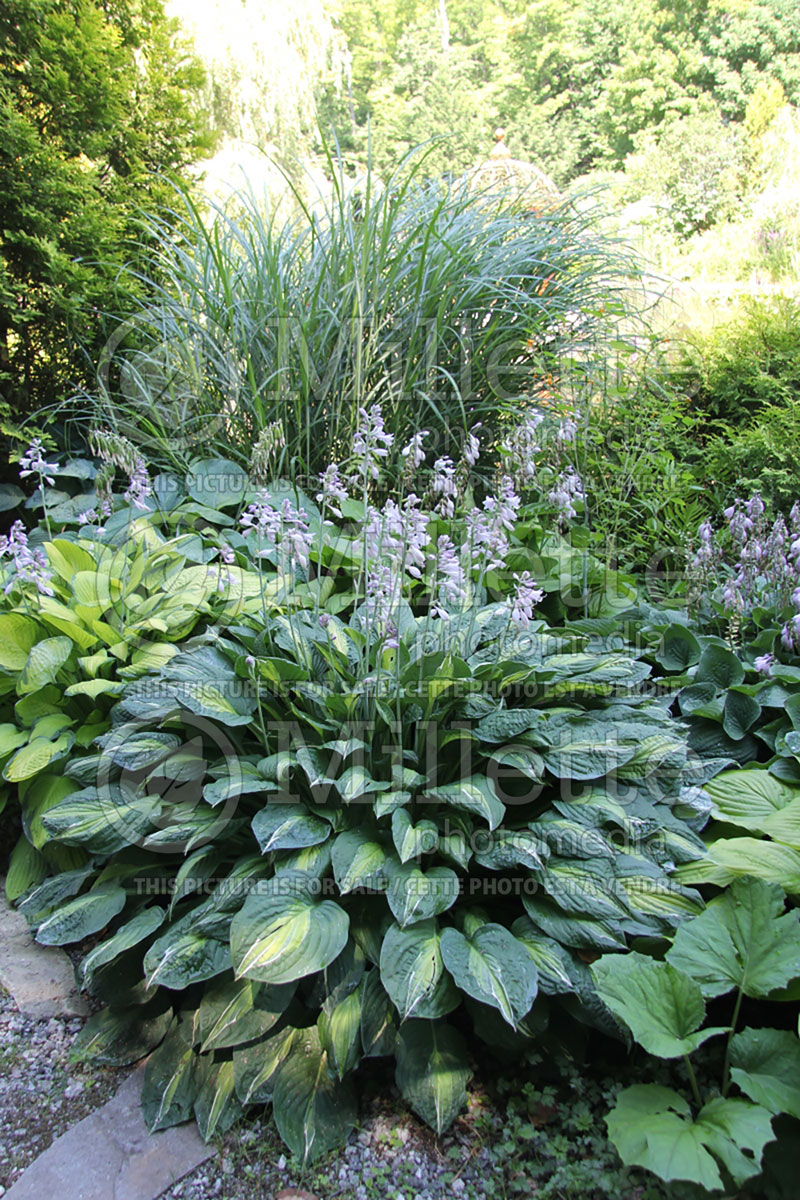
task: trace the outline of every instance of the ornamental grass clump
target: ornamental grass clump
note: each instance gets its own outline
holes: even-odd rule
[[[475,1039],[520,1054],[544,1035],[552,1010],[618,1037],[620,1028],[597,994],[587,963],[607,951],[625,952],[631,938],[661,938],[703,908],[699,894],[675,882],[675,865],[702,857],[703,798],[694,787],[683,730],[646,686],[651,668],[623,643],[613,604],[554,629],[541,616],[549,588],[512,475],[502,463],[483,502],[475,503],[463,459],[426,468],[425,439],[411,437],[403,486],[388,497],[383,469],[395,447],[381,409],[369,406],[339,463],[321,465],[313,499],[285,481],[254,487],[233,461],[196,460],[184,480],[164,473],[116,498],[102,526],[85,522],[42,542],[52,597],[9,565],[0,630],[5,780],[19,782],[25,838],[38,873],[17,894],[40,944],[92,943],[78,967],[79,980],[105,1007],[85,1024],[77,1051],[95,1062],[124,1065],[148,1055],[142,1099],[147,1125],[159,1129],[195,1117],[205,1139],[221,1133],[252,1105],[272,1104],[278,1131],[304,1162],[343,1139],[357,1118],[353,1075],[364,1058],[394,1058],[396,1081],[409,1106],[440,1133],[464,1106]],[[477,464],[482,431],[473,429],[464,454]]]

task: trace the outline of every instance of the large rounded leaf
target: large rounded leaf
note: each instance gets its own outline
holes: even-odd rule
[[[274,803],[268,805],[254,816],[251,825],[262,852],[265,853],[276,850],[295,850],[317,845],[322,843],[330,836],[331,828],[328,822],[313,815],[301,804],[280,804]]]
[[[448,867],[433,867],[424,872],[411,863],[403,865],[390,861],[388,869],[389,886],[387,896],[390,908],[400,926],[405,927],[437,915],[449,909],[459,897],[460,880],[456,873]]]
[[[412,1109],[439,1134],[446,1130],[466,1103],[466,1085],[470,1076],[463,1039],[455,1030],[441,1022],[413,1020],[402,1027],[398,1035],[396,1050],[397,1061],[396,1082],[404,1098]]]
[[[458,1006],[459,996],[452,980],[445,970],[441,952],[439,930],[435,919],[428,919],[402,930],[396,923],[390,927],[383,941],[380,958],[380,973],[384,988],[396,1006],[403,1020],[413,1016],[431,1019],[444,1015]]]
[[[380,889],[386,886],[386,874],[387,852],[380,843],[356,831],[346,831],[338,836],[332,848],[332,864],[336,882],[343,895],[357,887]]]
[[[186,487],[191,497],[211,509],[217,510],[241,504],[248,486],[248,478],[246,472],[239,466],[229,460],[212,458],[200,461],[193,464],[186,478]]]
[[[43,945],[64,945],[79,941],[104,928],[122,909],[126,902],[126,893],[119,885],[109,882],[71,900],[59,907],[40,924],[35,939]]]
[[[262,882],[258,891],[251,892],[239,913],[234,917],[231,927],[231,952],[237,977],[245,976],[268,983],[287,983],[324,969],[339,955],[347,942],[349,921],[345,911],[332,901],[319,899],[317,881],[300,872],[286,871],[271,880]]]
[[[507,929],[497,924],[486,924],[476,929],[468,937],[453,927],[445,929],[441,937],[441,950],[445,965],[459,987],[475,999],[496,1008],[514,1029],[529,1011],[537,994],[537,971],[532,958],[527,951]]]
[[[327,1053],[323,1049],[316,1029],[308,1029],[294,1042],[290,1053],[279,1069],[276,1077],[273,1096],[274,1117],[280,1134],[294,1154],[306,1163],[342,1142],[355,1122],[357,1112],[354,1094],[348,1083],[338,1080],[329,1068]]]

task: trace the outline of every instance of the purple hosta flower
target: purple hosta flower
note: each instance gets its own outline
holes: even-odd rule
[[[783,626],[781,637],[781,645],[788,651],[794,651],[795,647],[795,639],[792,629],[788,623]]]
[[[456,472],[453,460],[447,456],[443,456],[434,462],[434,475],[431,486],[433,494],[440,497],[435,510],[446,518],[451,520],[454,515],[457,492]]]
[[[747,515],[751,520],[756,521],[765,513],[765,506],[762,498],[759,492],[755,492],[746,505]]]
[[[256,664],[256,658],[252,655],[247,655],[245,658],[245,665],[250,669],[255,668]]]
[[[401,586],[400,578],[388,563],[379,561],[370,563],[367,574],[365,608],[368,619],[374,626],[380,638],[384,639],[387,648],[397,645],[397,631],[391,616],[400,596]]]
[[[742,501],[737,499],[734,504],[724,510],[724,515],[727,521],[731,535],[735,541],[741,544],[746,542],[754,526],[754,522],[748,513],[747,508]]]
[[[753,664],[755,670],[761,674],[768,676],[771,672],[775,659],[771,653],[767,653],[762,656],[756,657]]]
[[[797,587],[793,592],[791,598],[792,603],[794,604],[796,608],[800,609],[800,587]]]
[[[395,436],[386,432],[381,406],[375,403],[367,411],[364,407],[359,409],[360,423],[354,436],[353,447],[354,456],[361,460],[361,476],[365,478],[370,477],[374,480],[378,480],[380,473],[380,462],[387,457]]]
[[[698,548],[692,560],[692,565],[694,569],[702,569],[709,565],[714,558],[713,535],[713,528],[710,522],[706,521],[698,528],[698,537],[699,543]]]
[[[405,447],[401,450],[401,454],[406,460],[407,467],[410,473],[416,471],[424,462],[426,457],[426,453],[422,445],[423,439],[429,435],[429,430],[424,430],[415,433]]]
[[[39,548],[31,550],[28,544],[28,538],[22,521],[18,520],[12,525],[8,536],[0,537],[0,558],[9,557],[15,570],[15,574],[6,584],[3,590],[6,595],[12,590],[15,582],[34,584],[40,594],[53,597],[54,591],[49,585],[51,574],[45,552]]]
[[[57,471],[57,464],[47,463],[44,458],[43,445],[41,438],[34,438],[19,461],[20,468],[19,475],[21,479],[36,473],[40,479],[40,486],[43,486],[45,482],[51,486],[56,482],[52,474]]]
[[[473,564],[481,570],[502,570],[509,547],[507,533],[513,530],[521,502],[514,489],[513,480],[507,475],[500,480],[499,495],[485,498],[482,512],[476,508],[467,515],[466,522],[469,543],[472,549]]]
[[[235,553],[232,547],[222,543],[219,548],[219,556],[222,562],[227,565],[232,565],[235,561]]]
[[[570,520],[578,515],[573,502],[583,500],[584,496],[583,484],[580,477],[571,466],[560,474],[553,488],[549,494],[548,499],[558,511],[559,521]]]
[[[504,468],[511,474],[518,486],[522,487],[536,477],[536,456],[541,450],[538,431],[545,418],[543,413],[534,411],[527,416],[501,444],[501,449],[504,459]]]
[[[525,571],[521,574],[515,573],[513,577],[517,585],[514,594],[508,597],[507,604],[510,611],[512,621],[518,628],[528,630],[533,616],[533,608],[544,598],[544,590],[535,586],[535,582],[529,572]]]
[[[580,412],[562,419],[555,433],[555,442],[560,448],[575,442],[576,437],[579,426],[578,421],[580,417]]]
[[[747,608],[746,600],[741,588],[742,581],[740,576],[736,578],[729,580],[722,589],[721,595],[723,603],[728,611],[736,613],[744,613]]]
[[[794,534],[800,534],[800,501],[796,501],[793,506],[790,512],[790,522],[793,535]]]
[[[330,615],[326,613],[321,613],[318,618],[318,626],[324,630],[327,630],[330,625],[331,619]]]
[[[124,493],[124,499],[134,507],[144,511],[148,510],[147,498],[152,495],[152,485],[145,461],[142,457],[137,457],[134,469],[130,475],[128,488]]]
[[[480,452],[480,441],[475,432],[481,428],[481,423],[477,423],[470,430],[465,441],[463,456],[464,461],[470,469],[474,467],[478,460]]]
[[[331,463],[320,476],[321,491],[316,494],[316,501],[330,509],[337,517],[342,518],[340,505],[349,498],[345,483],[340,474],[339,468],[336,463]]]
[[[446,620],[450,617],[449,608],[462,606],[467,597],[466,578],[464,567],[453,542],[447,535],[440,535],[437,541],[435,570],[433,614]]]
[[[77,520],[79,526],[93,525],[98,519],[98,514],[96,508],[92,507],[79,513]]]
[[[250,505],[240,519],[241,526],[247,531],[255,529],[259,536],[259,541],[265,540],[271,542],[281,557],[293,567],[299,566],[307,571],[312,540],[306,514],[293,506],[290,500],[284,499],[277,508],[273,505],[268,491],[260,491],[257,496],[256,501]],[[268,551],[261,551],[260,556],[264,556]]]

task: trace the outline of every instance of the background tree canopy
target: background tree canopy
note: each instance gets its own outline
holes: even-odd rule
[[[162,211],[170,200],[169,174],[180,173],[210,145],[204,121],[191,101],[204,75],[159,0],[5,0],[0,13],[0,378],[6,416],[16,420],[35,408],[63,398],[64,390],[80,385],[105,338],[104,314],[114,307],[118,316],[125,306],[118,292],[118,275],[125,265],[136,267],[137,210]]]

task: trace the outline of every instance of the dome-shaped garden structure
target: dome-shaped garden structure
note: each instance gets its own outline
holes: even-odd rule
[[[506,197],[536,211],[542,211],[556,207],[562,200],[559,190],[543,169],[533,163],[514,158],[505,142],[506,131],[502,127],[495,130],[495,145],[486,160],[472,169],[465,178],[470,193],[492,197]]]

